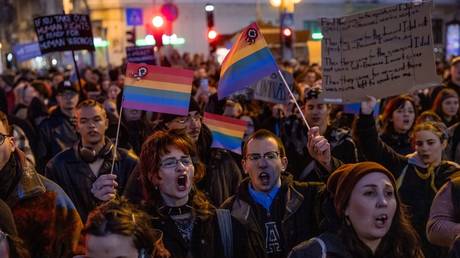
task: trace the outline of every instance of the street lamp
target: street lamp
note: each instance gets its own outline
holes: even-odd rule
[[[209,3],[208,2],[205,6],[205,11],[208,12],[213,12],[214,10],[214,5]]]

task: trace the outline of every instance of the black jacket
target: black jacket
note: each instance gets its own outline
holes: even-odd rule
[[[318,233],[319,217],[319,191],[324,184],[312,182],[310,183],[293,181],[291,177],[283,177],[281,178],[282,184],[277,196],[281,197],[286,201],[282,205],[285,209],[282,221],[280,221],[281,225],[281,233],[284,244],[281,248],[285,257],[293,247],[303,241],[310,238]],[[241,183],[238,193],[226,200],[222,207],[230,210],[233,217],[242,224],[249,237],[250,242],[249,245],[250,252],[257,255],[256,257],[266,257],[264,233],[257,220],[254,210],[256,204],[249,193],[248,187],[250,182],[249,177]]]
[[[46,153],[41,153],[41,157],[38,159],[43,159],[45,163],[55,156],[58,153],[68,148],[73,146],[78,140],[78,136],[75,128],[73,124],[71,123],[70,118],[63,114],[61,110],[58,107],[50,116],[50,117],[42,121],[39,126],[40,135],[46,147]]]
[[[410,137],[408,133],[404,134],[401,134],[393,132],[385,132],[380,135],[380,137],[383,142],[393,149],[393,150],[402,155],[406,155],[412,153],[413,151],[412,145],[411,145],[410,141]]]
[[[377,162],[383,165],[391,172],[397,180],[397,185],[399,194],[403,203],[407,204],[413,226],[420,235],[424,249],[426,257],[436,257],[436,251],[429,243],[426,237],[425,228],[429,215],[431,204],[438,189],[456,172],[460,171],[460,166],[453,162],[443,160],[439,166],[434,169],[432,176],[423,179],[420,175],[430,175],[427,166],[420,161],[416,153],[405,156],[400,155],[385,144],[382,141],[378,136],[374,118],[370,115],[365,115],[361,114],[356,122],[355,127],[356,141],[360,149],[362,149],[365,156],[368,160]]]
[[[178,258],[224,258],[224,248],[220,233],[220,229],[215,210],[211,205],[209,212],[205,212],[189,201],[189,204],[192,208],[192,213],[194,218],[192,234],[190,243],[188,245],[180,233],[173,219],[167,214],[166,209],[162,209],[163,204],[161,200],[156,200],[154,205],[148,204],[144,208],[152,217],[152,224],[154,228],[159,229],[163,232],[163,242],[167,250],[171,253],[171,257]],[[241,230],[242,226],[236,221],[232,219],[233,243],[233,257],[238,258],[255,258],[248,254],[248,236],[245,231]],[[193,199],[193,189],[189,196]]]
[[[87,162],[81,159],[78,149],[78,142],[73,147],[61,152],[48,162],[45,175],[62,187],[69,196],[75,205],[81,217],[83,222],[85,222],[89,212],[93,210],[100,202],[91,192],[92,184],[98,179],[91,170]],[[114,167],[114,174],[117,175],[118,191],[118,195],[122,194],[131,172],[137,164],[138,159],[133,153],[129,152],[124,149],[118,148],[118,152]],[[110,173],[112,158],[112,154],[106,156],[100,170],[99,175]]]
[[[311,239],[303,242],[300,244],[294,247],[288,257],[289,258],[357,258],[359,257],[354,257],[347,251],[345,247],[336,234],[324,233],[316,237]]]

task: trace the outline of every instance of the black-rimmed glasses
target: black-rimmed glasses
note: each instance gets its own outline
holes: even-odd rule
[[[191,115],[180,117],[174,118],[176,119],[172,120],[180,124],[184,124],[193,120],[194,121],[201,121],[202,117],[201,114],[197,113],[198,114]]]
[[[246,159],[250,160],[251,161],[259,161],[262,157],[266,160],[268,160],[270,161],[278,159],[280,155],[280,153],[276,151],[270,151],[263,154],[264,155],[257,153],[250,153],[246,155]]]
[[[163,168],[176,168],[179,162],[183,165],[187,167],[193,164],[192,160],[190,156],[184,156],[179,159],[173,158],[175,157],[167,158],[165,159],[160,162],[160,166]]]
[[[5,141],[6,138],[11,136],[9,135],[7,135],[0,133],[0,145],[2,145]]]

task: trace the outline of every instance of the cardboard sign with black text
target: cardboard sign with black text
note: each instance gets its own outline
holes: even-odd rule
[[[391,96],[439,85],[439,80],[436,74],[435,62],[433,50],[433,40],[431,20],[432,2],[423,2],[421,3],[406,3],[339,18],[325,18],[321,19],[322,32],[324,36],[322,40],[323,91],[320,97],[325,102],[342,104],[362,101],[367,96],[373,96],[380,98]]]
[[[88,50],[93,51],[95,50],[90,19],[88,15],[80,14],[64,14],[60,15],[55,15],[39,17],[34,19],[35,30],[37,34],[39,46],[42,54],[59,51],[78,50]]]

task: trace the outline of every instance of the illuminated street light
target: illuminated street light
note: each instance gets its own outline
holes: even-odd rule
[[[214,10],[214,5],[213,5],[209,3],[205,5],[205,11],[208,12],[213,12]]]
[[[281,0],[270,0],[270,4],[274,7],[279,7],[281,4]]]
[[[274,7],[279,7],[281,4],[283,0],[273,0],[269,0],[270,4]],[[297,4],[301,2],[303,0],[293,0],[294,4]],[[286,0],[284,0],[285,2]],[[286,1],[290,1],[288,0]]]
[[[155,16],[154,18],[153,16],[152,22],[153,26],[157,28],[161,27],[162,25],[163,27],[164,21],[163,17],[159,16]]]

